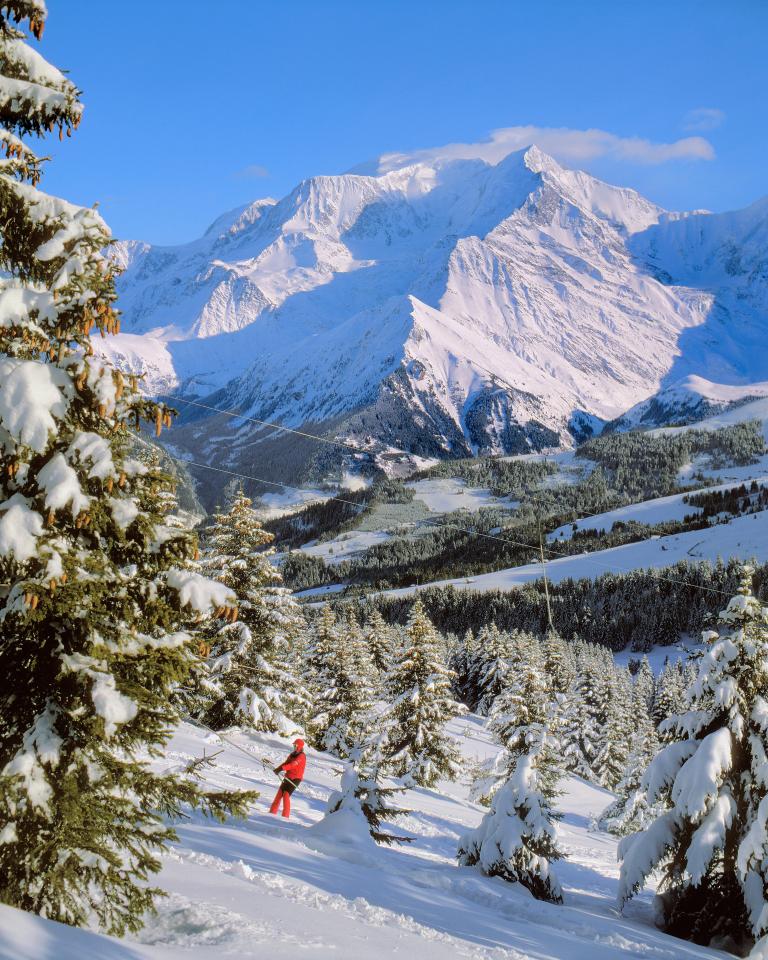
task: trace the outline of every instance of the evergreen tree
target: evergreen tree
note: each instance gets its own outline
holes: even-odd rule
[[[404,777],[410,785],[431,786],[440,778],[454,779],[460,771],[460,760],[456,743],[448,736],[445,728],[448,722],[463,712],[463,708],[451,696],[451,673],[439,654],[441,644],[437,633],[418,598],[413,606],[406,630],[405,638],[394,665],[389,684],[394,701],[383,721],[387,733],[383,749],[384,767],[396,776]]]
[[[331,609],[326,606],[313,632],[310,657],[314,672],[313,679],[310,733],[317,746],[343,759],[370,734],[374,723],[372,712],[374,690],[371,681],[371,666],[362,632],[352,610],[348,609],[341,624],[337,623]]]
[[[318,618],[310,626],[305,663],[306,671],[305,681],[307,685],[314,694],[325,685],[325,675],[331,654],[340,641],[335,614],[329,605],[325,603]]]
[[[212,523],[206,530],[201,568],[207,574],[232,590],[237,599],[239,619],[233,623],[220,616],[200,632],[200,639],[209,650],[207,665],[208,681],[207,700],[201,712],[201,720],[215,729],[245,722],[256,729],[288,736],[300,731],[309,703],[309,694],[300,680],[301,663],[291,663],[295,637],[302,630],[303,622],[298,607],[286,589],[280,586],[280,575],[270,562],[272,535],[264,531],[252,508],[252,502],[240,487],[235,491],[227,512],[214,514]]]
[[[653,707],[653,718],[657,727],[670,717],[678,714],[684,707],[684,685],[682,673],[678,663],[672,664],[667,661],[658,680]]]
[[[601,700],[600,715],[603,719],[599,735],[599,747],[593,761],[593,771],[598,783],[610,789],[615,788],[623,776],[630,749],[630,740],[638,720],[633,714],[632,686],[628,673],[623,670],[616,670],[611,657],[607,664],[600,691]]]
[[[620,780],[615,788],[618,797],[602,812],[598,822],[600,828],[617,835],[622,836],[644,829],[662,810],[661,804],[649,805],[646,792],[642,787],[642,779],[649,764],[659,750],[659,740],[648,710],[648,685],[644,682],[638,682],[640,675],[638,671],[632,693],[632,714],[636,719],[636,726],[632,738],[632,745]]]
[[[375,698],[378,677],[368,645],[368,639],[357,618],[354,608],[350,605],[346,608],[341,626],[342,630],[342,643],[349,652],[354,671],[359,680],[362,695],[369,708]]]
[[[553,694],[566,694],[575,679],[575,667],[572,656],[565,641],[555,630],[551,629],[546,632],[542,644],[542,651],[544,658],[545,671],[549,681],[549,687]]]
[[[602,713],[604,706],[605,663],[597,656],[593,649],[586,648],[579,658],[576,677],[564,703],[561,719],[562,728],[561,737],[563,756],[567,770],[585,779],[594,779],[596,759],[599,751],[605,718]]]
[[[643,711],[643,717],[646,713],[650,715],[653,708],[655,693],[655,679],[647,656],[643,656],[634,679],[634,688],[637,695],[635,702]]]
[[[381,678],[385,677],[391,666],[393,650],[393,633],[378,610],[374,609],[369,615],[365,624],[365,638],[370,658],[374,668]]]
[[[485,799],[491,798],[502,783],[509,780],[519,759],[528,754],[534,744],[539,744],[536,754],[536,768],[541,790],[550,803],[556,795],[557,785],[563,772],[558,743],[555,734],[559,704],[549,687],[541,645],[535,636],[518,634],[517,647],[520,657],[519,664],[511,674],[508,686],[495,700],[488,724],[489,730],[502,750],[485,768],[485,773],[473,787],[473,796]]]
[[[546,752],[551,752],[550,736],[546,724],[535,723],[519,728],[514,740],[527,746],[527,751],[517,757],[509,777],[493,796],[490,809],[476,829],[460,838],[457,854],[460,865],[477,866],[489,876],[499,876],[512,882],[519,882],[528,888],[536,898],[562,903],[562,892],[558,881],[551,869],[551,864],[563,856],[557,845],[556,818],[551,806],[552,789],[539,766]]]
[[[507,675],[511,668],[510,656],[511,652],[510,638],[499,631],[494,623],[483,629],[478,634],[477,643],[480,653],[477,671],[477,712],[484,716],[488,716],[494,701],[505,687]]]
[[[152,419],[157,433],[170,424],[171,411],[141,396],[137,382],[96,357],[89,337],[94,324],[104,336],[118,331],[112,267],[102,252],[111,237],[100,215],[39,191],[42,162],[20,137],[70,133],[79,123],[82,109],[75,85],[28,45],[24,25],[39,39],[47,12],[39,0],[15,0],[0,7],[1,142],[5,155],[0,173],[0,669],[3,679],[0,706],[0,901],[71,924],[83,924],[93,915],[111,933],[137,929],[156,892],[147,881],[160,867],[158,856],[175,836],[172,823],[186,803],[200,806],[223,819],[229,811],[243,812],[253,794],[207,793],[193,779],[154,771],[147,758],[158,756],[177,718],[169,703],[171,688],[187,676],[196,658],[185,625],[217,608],[235,604],[230,590],[182,567],[197,549],[190,534],[164,524],[156,494],[163,477],[129,455],[128,427]]]
[[[475,700],[474,689],[474,677],[476,673],[476,663],[477,647],[473,631],[469,628],[457,645],[449,664],[455,675],[454,685],[458,695],[462,701],[468,704],[474,704]]]
[[[680,641],[680,629],[678,625],[674,607],[668,603],[664,603],[654,639],[656,643],[662,646],[674,645]]]
[[[409,811],[393,805],[393,797],[405,791],[404,787],[384,786],[378,761],[378,740],[373,737],[355,744],[350,750],[349,763],[343,773],[339,790],[330,795],[324,820],[318,825],[323,833],[326,825],[331,827],[337,822],[346,839],[358,833],[367,833],[376,843],[388,845],[399,843],[410,842],[409,838],[393,834],[384,830],[384,822],[390,822],[406,815]]]
[[[641,832],[623,840],[619,852],[622,859],[620,901],[629,899],[655,869],[662,869],[662,906],[666,930],[705,945],[713,940],[739,950],[754,936],[768,949],[768,912],[765,907],[768,883],[768,787],[765,774],[768,751],[768,612],[751,593],[751,569],[745,568],[739,593],[731,600],[718,619],[719,632],[708,631],[703,635],[710,648],[699,660],[697,679],[687,693],[687,711],[664,722],[661,734],[672,739],[653,760],[643,780],[650,804],[660,800],[669,808]]]

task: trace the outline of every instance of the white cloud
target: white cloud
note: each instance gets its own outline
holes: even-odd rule
[[[726,117],[725,112],[717,108],[705,107],[699,107],[688,112],[683,119],[683,129],[687,131],[707,131],[715,129],[723,123]]]
[[[240,179],[248,179],[268,177],[270,175],[268,169],[262,165],[253,164],[245,167],[235,173],[234,176]]]
[[[638,137],[624,137],[602,130],[540,127],[532,125],[501,128],[493,131],[489,139],[479,143],[455,143],[405,154],[385,154],[379,160],[379,169],[382,173],[402,166],[410,162],[440,159],[481,159],[494,164],[513,151],[535,144],[556,159],[567,163],[581,163],[601,157],[608,157],[628,163],[655,165],[677,160],[714,160],[715,153],[711,143],[703,137],[693,136],[666,143],[659,143]]]

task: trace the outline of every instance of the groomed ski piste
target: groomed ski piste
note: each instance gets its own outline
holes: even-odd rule
[[[177,731],[160,766],[180,770],[194,757],[220,752],[206,778],[214,785],[262,790],[247,820],[217,824],[196,815],[179,826],[179,842],[164,859],[159,884],[169,895],[139,934],[120,940],[50,921],[0,905],[0,959],[7,960],[202,960],[309,957],[354,960],[396,957],[432,960],[615,960],[622,957],[670,960],[731,956],[667,936],[654,927],[653,892],[647,889],[620,913],[616,906],[617,875],[616,838],[596,828],[593,821],[613,796],[608,791],[573,777],[564,781],[559,829],[568,857],[556,867],[566,894],[563,906],[536,901],[522,886],[483,876],[476,868],[459,868],[454,858],[458,836],[479,823],[484,809],[468,800],[469,772],[459,782],[408,791],[399,803],[413,812],[397,824],[394,832],[414,838],[411,844],[389,848],[376,846],[367,835],[357,836],[321,825],[328,796],[338,785],[341,761],[310,749],[306,779],[294,796],[293,815],[288,822],[266,811],[278,781],[261,759],[282,760],[290,747],[284,739],[237,730],[223,732],[226,739],[185,723]],[[471,715],[452,722],[448,730],[459,742],[468,766],[494,752],[482,719]]]

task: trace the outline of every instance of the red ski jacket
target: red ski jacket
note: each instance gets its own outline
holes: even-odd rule
[[[306,765],[306,756],[303,750],[292,752],[284,762],[277,769],[277,771],[282,771],[287,778],[296,783],[300,782],[303,778]]]

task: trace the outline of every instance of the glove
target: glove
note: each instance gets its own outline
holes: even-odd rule
[[[283,768],[280,766],[275,768],[274,768],[273,772],[276,774],[280,774],[281,773]]]

